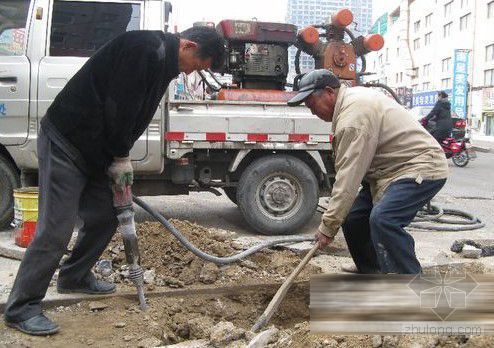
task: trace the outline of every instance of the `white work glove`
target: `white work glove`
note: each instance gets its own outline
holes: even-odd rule
[[[133,168],[131,162],[130,157],[114,157],[114,160],[108,169],[108,175],[112,180],[115,185],[122,191],[124,191],[125,187],[133,185]]]

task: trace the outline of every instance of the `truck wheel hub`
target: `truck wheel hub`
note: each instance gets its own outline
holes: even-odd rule
[[[298,193],[297,186],[287,178],[278,176],[274,176],[267,179],[262,186],[260,193],[263,204],[268,211],[275,213],[284,213],[291,210],[297,201]]]

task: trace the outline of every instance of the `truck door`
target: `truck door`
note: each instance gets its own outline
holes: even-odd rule
[[[0,3],[0,143],[4,145],[13,145],[25,143],[28,134],[29,110],[30,63],[26,55],[26,26],[30,2],[29,0],[2,0]]]
[[[39,67],[38,94],[38,118],[43,117],[51,103],[68,81],[97,50],[110,40],[127,31],[143,29],[144,6],[142,1],[81,1],[52,0],[50,4],[50,15],[48,21],[48,35],[45,56],[40,60]],[[146,131],[136,143],[130,154],[133,160],[140,160],[146,157],[147,149],[147,133]]]

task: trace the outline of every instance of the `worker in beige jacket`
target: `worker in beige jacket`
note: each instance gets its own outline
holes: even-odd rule
[[[328,209],[324,214],[316,236],[322,248],[332,242],[341,225],[352,257],[359,273],[398,273],[415,274],[421,272],[421,266],[415,255],[414,239],[404,229],[414,218],[417,212],[436,195],[445,184],[448,173],[448,166],[443,152],[435,140],[401,105],[378,91],[362,87],[349,88],[342,85],[336,76],[327,70],[322,69],[313,71],[302,78],[299,85],[299,93],[287,104],[294,106],[304,102],[311,112],[323,120],[332,123],[336,176]]]

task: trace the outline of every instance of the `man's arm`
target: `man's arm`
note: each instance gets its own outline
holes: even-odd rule
[[[378,142],[377,135],[369,135],[364,131],[350,127],[341,130],[335,136],[338,143],[335,162],[336,174],[336,178],[328,208],[323,215],[321,224],[318,231],[328,237],[332,238],[337,234],[338,230],[348,214],[358,193],[358,190],[363,179],[369,168],[375,154]]]
[[[105,108],[106,128],[108,131],[108,150],[113,157],[127,157],[133,145],[133,141],[132,136],[139,117],[143,117],[140,113],[146,96],[149,91],[149,85],[153,75],[157,73],[158,61],[156,52],[150,48],[144,46],[141,48],[134,48],[131,52],[127,51],[126,54],[122,54],[116,61],[115,75],[110,83],[105,102]]]

